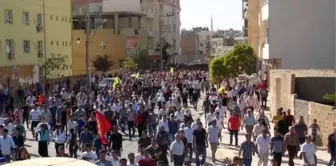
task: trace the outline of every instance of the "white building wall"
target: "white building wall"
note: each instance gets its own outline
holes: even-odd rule
[[[103,12],[111,12],[124,11],[137,12],[141,12],[142,10],[140,0],[103,0]]]
[[[270,0],[269,5],[269,58],[281,58],[281,67],[287,69],[308,69],[312,68],[319,69],[328,69],[332,68],[335,69],[335,28],[335,0]]]
[[[176,53],[180,54],[181,53],[180,44],[181,38],[180,25],[181,27],[180,18],[180,10],[178,7],[163,3],[156,3],[156,11],[161,11],[161,16],[162,14],[161,20],[162,38],[165,38],[166,41],[173,45],[175,45],[175,48],[171,50],[173,52],[171,53]],[[155,16],[154,23],[155,21],[154,29],[156,29],[155,40],[157,42],[159,42],[159,16],[160,12],[158,12],[156,18]],[[162,10],[160,10],[160,4],[162,4],[163,5]]]

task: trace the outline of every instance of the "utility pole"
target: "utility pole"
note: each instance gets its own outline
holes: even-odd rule
[[[86,85],[88,86],[87,88],[88,92],[91,88],[91,81],[90,64],[89,49],[90,41],[89,36],[90,38],[90,22],[89,9],[89,5],[88,0],[85,0],[85,24],[86,22],[85,31],[85,47],[86,63],[86,68],[88,84]]]
[[[163,43],[164,45],[162,38],[162,32],[163,34],[161,19],[162,18],[168,17],[168,18],[173,16],[176,14],[174,13],[169,13],[171,14],[167,13],[166,15],[162,15],[161,7],[161,3],[162,4],[164,3],[160,2],[159,9],[159,37],[160,53],[160,65],[162,70],[163,68],[163,53],[162,55],[163,49]]]

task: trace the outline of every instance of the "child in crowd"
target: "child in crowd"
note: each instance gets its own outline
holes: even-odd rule
[[[315,118],[313,121],[313,125],[312,123],[308,128],[311,128],[311,134],[313,138],[313,143],[315,144],[316,143],[317,131],[320,131],[320,128],[318,124],[317,125],[317,121]]]

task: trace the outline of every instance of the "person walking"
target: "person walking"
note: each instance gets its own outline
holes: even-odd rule
[[[334,132],[329,135],[328,138],[328,144],[327,149],[328,147],[328,153],[330,153],[331,158],[329,162],[328,166],[332,166],[333,164],[336,165],[336,128],[334,128]]]
[[[317,150],[316,147],[312,141],[312,137],[311,135],[307,135],[306,137],[306,141],[301,146],[302,164],[304,166],[317,166],[317,158],[315,154]]]
[[[230,134],[230,146],[232,145],[233,141],[233,135],[235,138],[235,146],[238,147],[238,136],[240,125],[240,116],[239,114],[235,114],[231,116],[230,116],[228,120],[227,126]]]
[[[271,139],[271,154],[273,157],[277,162],[277,166],[280,166],[282,162],[282,158],[284,153],[284,140],[282,135],[281,137],[281,133],[280,133],[276,130],[274,131],[274,135]]]
[[[216,158],[217,157],[215,157],[218,146],[218,140],[219,134],[221,130],[220,129],[216,124],[217,124],[215,119],[214,121],[213,119],[212,124],[212,125],[208,127],[208,135],[207,133],[208,137],[208,140],[210,144],[212,155],[212,160],[215,164]]]
[[[251,136],[250,134],[246,134],[246,136],[245,134],[246,140],[241,144],[240,149],[238,154],[240,155],[237,157],[240,157],[242,152],[243,160],[243,162],[245,166],[251,166],[252,162],[252,156],[255,152],[259,158],[259,153],[255,145],[251,140]]]
[[[95,160],[95,164],[98,166],[103,166],[101,165],[106,166],[113,166],[112,162],[111,161],[106,159],[106,151],[104,150],[100,150],[99,153],[99,158],[96,162]]]
[[[203,127],[202,123],[200,122],[197,123],[198,127],[193,133],[193,147],[196,154],[196,165],[199,166],[205,164],[206,158],[206,149],[208,146],[207,135],[206,131]],[[202,155],[202,159],[200,162],[200,155]]]
[[[262,132],[262,134],[258,135],[255,142],[256,146],[257,149],[260,157],[259,156],[258,166],[268,166],[269,149],[269,145],[271,142],[271,140],[269,136],[268,135],[268,130],[264,129]]]
[[[170,150],[171,162],[175,163],[174,164],[174,166],[183,166],[184,158],[184,154],[185,148],[184,144],[180,138],[180,136],[179,134],[175,134],[175,141],[173,141],[170,147]]]
[[[294,159],[297,155],[298,149],[299,151],[300,145],[299,138],[295,131],[295,129],[292,125],[289,129],[289,133],[287,133],[284,137],[284,149],[285,147],[284,153],[287,149],[288,153],[289,162],[288,160],[288,162],[289,166],[294,166]]]
[[[3,129],[2,136],[1,138],[0,136],[0,146],[1,154],[3,155],[5,162],[9,162],[11,161],[11,157],[12,151],[13,150],[17,147],[16,146],[11,136],[9,134],[8,136],[8,131],[7,129]]]
[[[36,131],[37,135],[38,143],[38,152],[41,157],[46,157],[50,156],[48,154],[49,135],[49,130],[47,125],[46,124],[42,124],[42,126],[41,124],[39,130]]]

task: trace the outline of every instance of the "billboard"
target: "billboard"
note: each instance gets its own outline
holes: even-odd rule
[[[126,49],[136,49],[138,45],[138,36],[126,36],[126,40],[125,38],[126,44]]]

